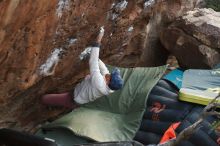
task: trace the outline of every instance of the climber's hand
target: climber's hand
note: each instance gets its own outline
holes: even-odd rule
[[[104,35],[104,29],[103,25],[100,29],[99,35],[97,37],[96,42],[99,44],[101,44],[101,41]]]

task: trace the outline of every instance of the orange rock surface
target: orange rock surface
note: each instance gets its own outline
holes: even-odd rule
[[[196,7],[198,0],[170,0],[166,1],[160,0],[156,3],[153,1],[149,4],[147,0],[74,0],[0,0],[0,79],[0,127],[8,127],[31,131],[40,123],[44,122],[47,119],[56,116],[64,110],[60,109],[49,110],[40,104],[40,96],[46,93],[57,93],[72,90],[75,84],[81,80],[88,72],[88,66],[87,61],[81,61],[79,58],[80,53],[92,42],[100,27],[104,26],[106,30],[100,54],[105,63],[113,65],[130,67],[141,66],[156,66],[164,64],[167,58],[167,53],[160,43],[159,38],[160,28],[165,27],[177,17],[182,15],[183,13]]]

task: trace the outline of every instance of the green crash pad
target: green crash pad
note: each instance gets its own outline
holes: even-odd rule
[[[44,126],[43,128],[48,130],[51,129],[63,128],[67,128],[72,131],[75,135],[85,137],[99,142],[118,141],[127,141],[132,140],[139,128],[144,112],[146,108],[146,103],[148,95],[151,90],[162,76],[166,70],[166,66],[159,66],[161,67],[141,68],[119,68],[124,81],[124,85],[123,89],[117,91],[108,96],[104,96],[90,103],[82,105],[80,108],[76,109],[51,123]],[[112,70],[113,66],[108,69]]]

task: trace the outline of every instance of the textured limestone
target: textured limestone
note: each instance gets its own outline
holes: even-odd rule
[[[215,11],[211,9],[195,9],[194,11],[190,11],[185,15],[177,20],[170,26],[161,33],[161,41],[164,45],[170,52],[176,56],[179,63],[183,68],[212,68],[220,62],[220,13]]]
[[[160,0],[148,2],[148,0],[64,0],[0,0],[0,65],[1,69],[0,74],[0,107],[1,111],[0,116],[0,127],[11,127],[30,131],[37,125],[50,117],[54,117],[64,109],[48,110],[40,104],[39,98],[42,94],[56,92],[68,91],[88,73],[88,66],[87,61],[81,61],[79,58],[80,53],[92,42],[100,27],[105,26],[105,34],[101,51],[100,56],[106,63],[114,65],[130,67],[139,66],[155,66],[164,64],[167,58],[166,51],[159,42],[159,36],[160,30],[185,12],[194,8],[200,0]]]

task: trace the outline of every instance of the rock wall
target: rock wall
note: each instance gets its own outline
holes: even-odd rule
[[[167,52],[162,46],[159,41],[159,34],[161,29],[171,23],[175,18],[192,9],[201,1],[199,0],[125,0],[34,0],[0,0],[0,65],[1,69],[0,74],[0,107],[1,111],[0,116],[0,127],[9,127],[31,131],[40,123],[49,118],[54,117],[63,111],[63,109],[57,109],[49,110],[40,104],[39,97],[43,94],[47,93],[67,91],[72,89],[76,83],[80,81],[88,72],[88,66],[87,61],[80,61],[79,54],[92,42],[100,27],[104,25],[106,32],[104,38],[100,55],[104,62],[114,65],[130,67],[139,66],[155,66],[164,64],[167,57]]]
[[[211,9],[196,9],[189,12],[185,15],[176,20],[172,25],[165,29],[161,33],[161,41],[166,48],[174,55],[176,56],[179,63],[182,68],[195,68],[199,69],[203,68],[208,69],[215,67],[220,61],[220,12],[216,12]]]

